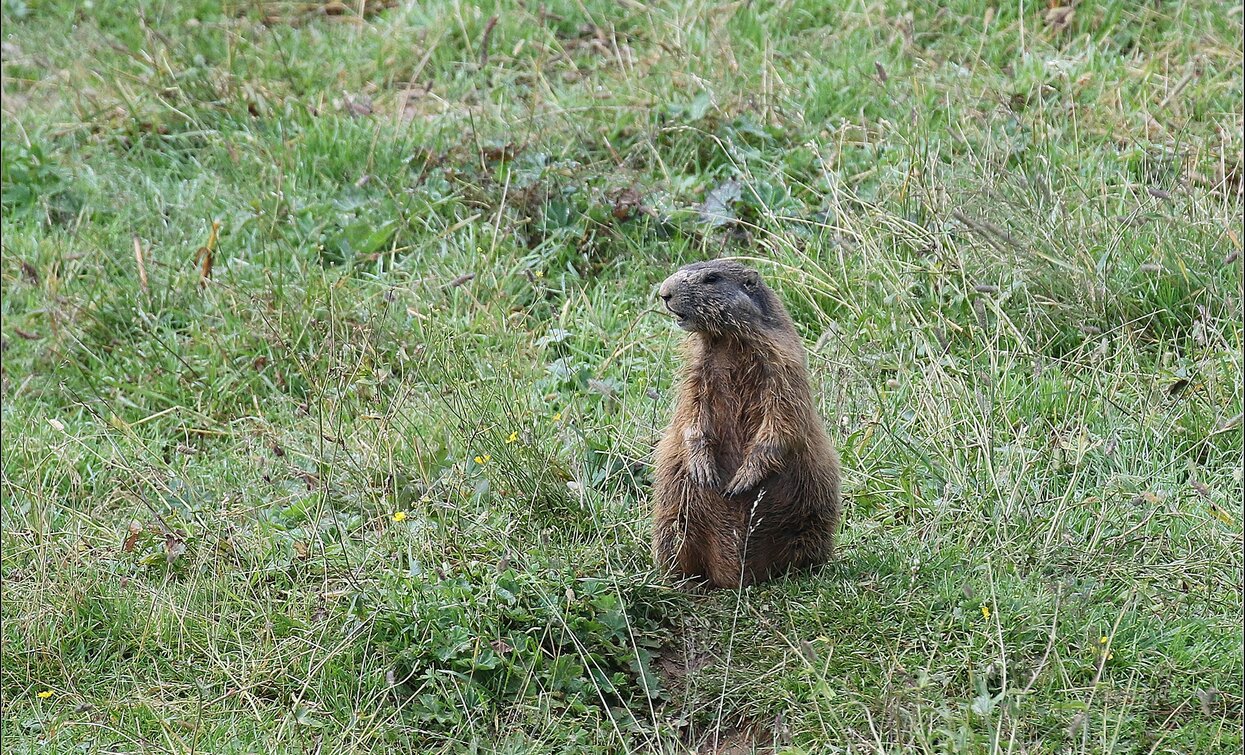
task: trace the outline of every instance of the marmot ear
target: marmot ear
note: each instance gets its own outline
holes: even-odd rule
[[[755,271],[749,270],[745,274],[744,279],[744,283],[747,288],[752,289],[759,288],[761,281],[759,274]]]

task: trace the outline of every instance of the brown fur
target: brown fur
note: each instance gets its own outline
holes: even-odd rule
[[[679,576],[701,579],[712,587],[727,588],[746,585],[828,560],[840,515],[839,460],[813,403],[802,342],[781,302],[754,271],[736,263],[713,261],[684,266],[662,284],[660,295],[683,329],[690,331],[673,419],[656,450],[654,499],[654,557]]]

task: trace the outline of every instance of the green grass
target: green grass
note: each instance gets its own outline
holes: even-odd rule
[[[1066,27],[1047,20],[1047,3],[713,2],[354,2],[340,17],[306,12],[315,2],[3,2],[3,253],[2,724],[5,752],[453,752],[1232,753],[1242,748],[1242,9],[1208,1],[1080,3]],[[669,412],[679,334],[653,307],[653,287],[680,264],[724,254],[752,261],[786,300],[807,343],[820,406],[843,457],[847,510],[836,561],[820,571],[735,593],[695,594],[670,588],[647,555],[648,456]],[[725,218],[703,220],[696,208],[731,178],[741,187]]]

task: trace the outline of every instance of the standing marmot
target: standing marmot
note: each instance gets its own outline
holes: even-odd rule
[[[682,576],[702,578],[713,587],[738,587],[827,560],[832,551],[832,537],[840,517],[839,462],[812,400],[802,342],[784,305],[753,269],[724,260],[686,265],[662,283],[659,294],[681,328],[691,332],[673,420],[656,449],[654,551],[657,562]]]

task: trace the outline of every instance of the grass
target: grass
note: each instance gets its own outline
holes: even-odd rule
[[[1031,4],[864,2],[373,2],[315,2],[3,2],[2,736],[8,752],[337,752],[1230,753],[1242,748],[1242,9],[1211,1],[1078,3],[1071,17]],[[648,456],[668,414],[679,336],[653,306],[653,287],[679,264],[724,254],[755,263],[788,304],[806,341],[819,404],[843,457],[848,508],[836,561],[820,571],[733,593],[692,594],[669,587],[647,556]]]

